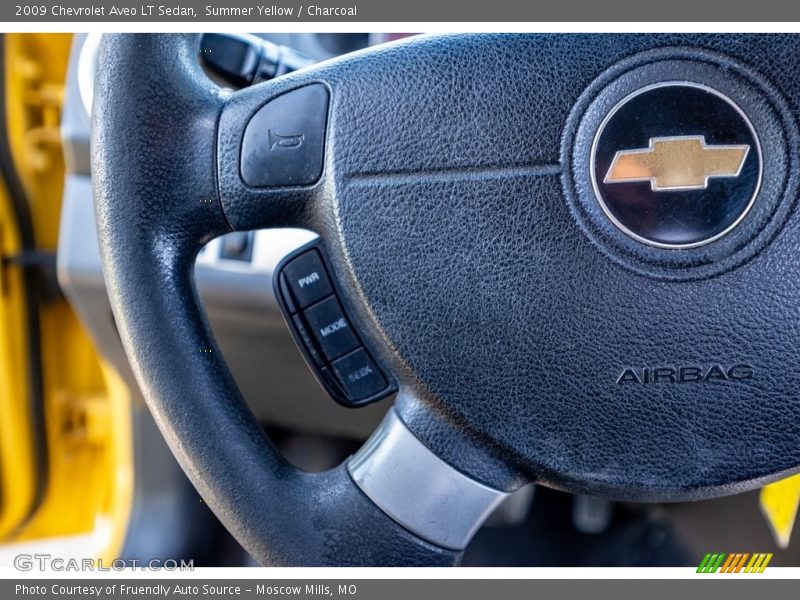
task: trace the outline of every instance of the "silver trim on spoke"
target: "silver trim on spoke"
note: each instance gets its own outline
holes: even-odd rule
[[[378,428],[360,450],[348,462],[347,468],[356,484],[387,515],[414,534],[432,543],[446,548],[459,550],[463,549],[483,522],[508,494],[481,484],[455,469],[443,461],[418,440],[398,417],[392,408]]]

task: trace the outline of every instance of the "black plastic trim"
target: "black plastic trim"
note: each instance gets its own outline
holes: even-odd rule
[[[338,404],[351,408],[361,407],[384,399],[397,391],[397,384],[377,358],[377,354],[371,349],[354,325],[342,300],[344,296],[335,276],[332,265],[319,238],[317,238],[295,250],[280,261],[274,270],[273,281],[275,296],[286,323],[297,346],[300,350],[309,368],[318,382]],[[293,318],[303,312],[295,307],[287,286],[283,280],[283,269],[290,261],[311,250],[316,250],[320,256],[333,288],[333,296],[338,298],[347,319],[360,343],[360,347],[364,348],[383,376],[387,383],[381,391],[363,399],[350,400],[336,380],[331,364],[334,361],[325,359],[321,351],[310,349],[295,325]],[[321,357],[322,365],[314,357],[314,351]],[[304,322],[307,330],[309,325]]]

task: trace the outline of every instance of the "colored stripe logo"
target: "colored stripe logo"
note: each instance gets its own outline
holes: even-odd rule
[[[723,553],[707,553],[704,557],[697,569],[697,573],[763,573],[773,557],[773,553],[733,553],[729,554]]]

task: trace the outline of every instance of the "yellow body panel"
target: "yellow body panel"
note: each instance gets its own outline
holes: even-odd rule
[[[0,540],[13,543],[82,534],[95,534],[90,557],[108,560],[118,557],[127,529],[133,492],[133,477],[130,393],[121,378],[98,354],[92,342],[63,297],[43,299],[40,310],[45,426],[48,465],[46,490],[39,508],[20,528],[19,523],[24,506],[30,505],[33,481],[30,423],[26,421],[27,399],[23,321],[20,317],[21,302],[18,267],[10,266],[3,271],[3,294],[0,298],[0,366],[7,375],[0,384],[1,441],[0,446],[0,479],[3,483],[4,501],[0,509]],[[28,199],[38,251],[56,251],[64,176],[64,166],[59,127],[66,72],[72,36],[59,34],[5,34],[6,115],[13,158]],[[0,237],[3,253],[14,252],[16,241],[13,232]],[[6,430],[16,427],[17,435],[6,437]],[[0,226],[8,222],[0,211]]]
[[[786,479],[768,485],[761,489],[759,500],[762,512],[767,520],[776,542],[780,548],[785,549],[789,546],[792,531],[800,505],[800,473]]]
[[[25,307],[23,299],[23,279],[20,270],[0,267],[0,489],[3,493],[0,508],[0,539],[6,537],[18,527],[27,517],[35,500],[36,482],[34,441],[31,435],[32,424],[27,400],[29,396],[26,359],[27,355]],[[20,251],[20,240],[13,223],[13,214],[5,186],[0,185],[0,253],[4,256],[14,255]]]

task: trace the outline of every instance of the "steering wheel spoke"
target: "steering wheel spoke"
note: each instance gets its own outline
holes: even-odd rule
[[[330,93],[327,85],[301,72],[236,92],[227,98],[220,117],[218,136],[218,166],[220,194],[226,215],[233,228],[239,230],[286,226],[300,226],[313,227],[315,219],[313,204],[324,192],[327,127]]]

